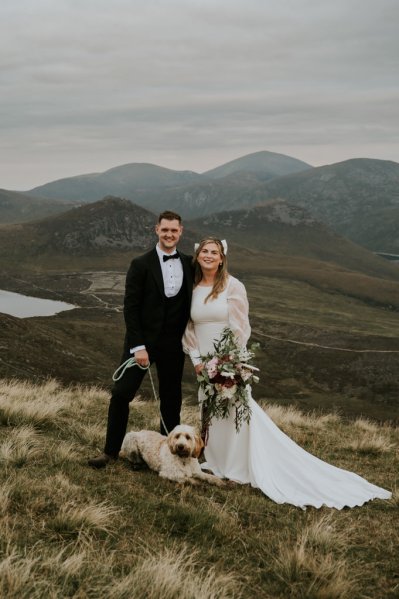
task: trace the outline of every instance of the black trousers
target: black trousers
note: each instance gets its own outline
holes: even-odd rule
[[[182,399],[181,383],[183,372],[185,356],[181,347],[181,340],[179,339],[148,350],[151,364],[155,364],[158,378],[160,409],[165,425],[169,432],[180,423],[180,414]],[[126,433],[129,415],[129,404],[133,399],[139,388],[147,371],[135,366],[126,370],[122,378],[114,384],[109,405],[106,440],[104,450],[107,455],[117,457],[121,447],[123,439]],[[122,358],[122,363],[131,356],[126,350]],[[159,430],[163,434],[168,434],[161,421]]]

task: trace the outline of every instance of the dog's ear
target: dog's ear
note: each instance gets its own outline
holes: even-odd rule
[[[168,434],[166,441],[166,442],[171,453],[174,454],[176,453],[176,450],[174,442],[174,437],[173,430],[172,432]]]
[[[198,458],[201,456],[202,451],[204,447],[204,443],[200,435],[196,434],[195,437],[195,445],[193,453],[193,457]]]

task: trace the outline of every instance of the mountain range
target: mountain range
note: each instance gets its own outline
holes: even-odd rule
[[[201,174],[190,171],[177,171],[151,164],[141,163],[127,164],[110,169],[102,173],[96,173],[61,179],[32,189],[28,193],[33,196],[84,202],[96,201],[107,195],[112,195],[137,200],[132,194],[159,194],[160,190],[175,188],[182,188],[220,178],[242,171],[255,175],[257,180],[264,180],[294,173],[311,168],[308,164],[296,159],[280,154],[265,151],[253,153]]]
[[[338,233],[376,252],[399,254],[399,164],[395,162],[370,159],[353,159],[338,163],[314,168],[303,162],[287,156],[270,152],[257,152],[232,161],[201,174],[188,171],[176,171],[149,164],[129,164],[113,168],[103,173],[90,174],[58,180],[22,193],[4,191],[0,198],[0,222],[22,222],[32,218],[63,211],[70,206],[58,202],[91,203],[109,195],[125,198],[156,214],[167,208],[179,212],[185,220],[203,218],[215,213],[250,208],[272,200],[284,200],[307,210],[309,214]],[[2,203],[1,197],[6,197],[8,202]]]
[[[399,164],[394,162],[369,159],[353,159],[341,163],[308,169],[292,174],[274,178],[267,181],[261,181],[258,175],[244,171],[240,171],[212,181],[200,182],[183,187],[166,189],[160,194],[153,191],[131,195],[131,199],[155,212],[163,209],[167,206],[190,219],[207,216],[216,212],[252,207],[272,199],[282,199],[305,208],[308,212],[340,234],[374,251],[399,252]]]

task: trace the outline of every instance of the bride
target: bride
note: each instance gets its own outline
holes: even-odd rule
[[[210,423],[203,467],[212,471],[216,475],[258,488],[271,499],[278,503],[288,503],[299,507],[312,506],[319,508],[323,505],[339,509],[361,505],[374,498],[389,499],[392,493],[370,483],[356,474],[333,466],[306,452],[279,429],[251,397],[250,404],[252,414],[249,424],[243,423],[240,430],[236,432],[233,409],[225,420],[213,418]],[[250,327],[248,319],[248,301],[244,285],[228,273],[226,259],[227,243],[214,238],[207,238],[197,244],[194,259],[195,271],[194,286],[190,319],[183,338],[183,348],[190,356],[197,374],[202,371],[201,357],[214,350],[214,341],[218,340],[224,328],[228,326],[242,345],[246,345],[250,335]]]

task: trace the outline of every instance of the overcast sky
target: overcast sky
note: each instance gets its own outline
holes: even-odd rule
[[[0,188],[25,190],[58,178],[99,171],[130,162],[149,162],[170,168],[201,172],[260,149],[283,153],[316,165],[338,162],[353,157],[367,157],[399,161],[399,0],[1,0],[0,9]]]

